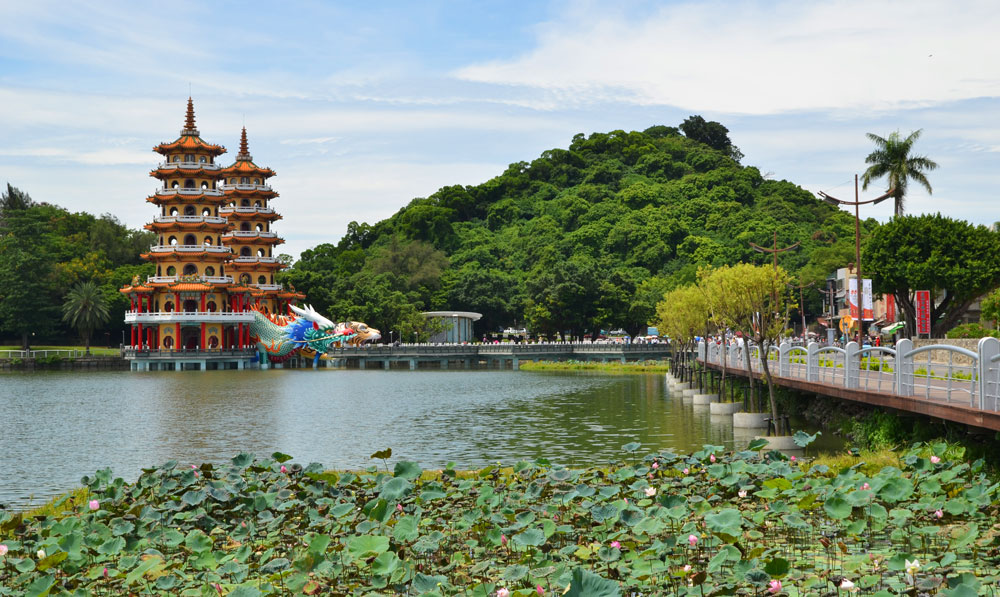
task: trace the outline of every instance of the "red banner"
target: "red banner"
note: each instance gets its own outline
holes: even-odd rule
[[[848,299],[849,313],[852,319],[859,319],[859,308],[857,280],[856,278],[850,278],[848,282]]]
[[[925,290],[921,290],[915,292],[916,322],[916,334],[925,334],[929,336],[931,332],[930,297],[930,292]]]
[[[896,311],[895,298],[893,294],[885,294],[886,318],[887,322],[892,323],[896,322]]]

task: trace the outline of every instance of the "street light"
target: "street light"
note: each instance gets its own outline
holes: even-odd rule
[[[415,330],[413,333],[414,338],[414,342],[412,343],[416,344],[417,342],[417,333]]]
[[[390,330],[390,345],[392,345],[393,332],[394,331]]]
[[[847,201],[835,198],[822,191],[817,192],[821,199],[830,204],[835,206],[846,205],[853,205],[855,209],[855,242],[856,248],[855,275],[857,282],[857,297],[859,321],[857,340],[860,346],[862,343],[861,339],[863,324],[862,290],[860,252],[860,227],[859,206],[865,204],[877,204],[891,197],[895,191],[892,187],[884,194],[874,199],[863,201],[859,201],[858,180],[858,175],[855,175],[855,202]]]

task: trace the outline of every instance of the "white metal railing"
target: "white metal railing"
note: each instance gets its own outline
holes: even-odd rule
[[[196,223],[219,224],[225,224],[228,219],[224,217],[210,216],[184,215],[177,215],[175,216],[158,216],[154,217],[154,223]]]
[[[269,185],[263,184],[246,184],[241,183],[237,184],[220,184],[219,188],[224,191],[262,191],[269,192],[273,189]]]
[[[238,206],[236,207],[226,206],[224,207],[220,207],[220,213],[224,213],[228,214],[232,213],[249,214],[272,215],[276,212],[273,208]]]
[[[227,237],[248,238],[276,238],[277,234],[273,232],[255,231],[250,231],[234,230],[224,234],[223,238]]]
[[[231,261],[234,263],[274,263],[278,262],[278,259],[273,257],[241,256],[238,256]]]
[[[209,283],[220,284],[233,283],[234,280],[232,276],[199,276],[197,280]],[[180,277],[175,275],[176,276],[147,276],[147,283],[173,283],[178,281]]]
[[[190,312],[180,311],[158,312],[144,312],[128,311],[125,315],[125,323],[154,323],[152,324],[183,322],[250,323],[254,321],[254,312],[236,312],[202,311]]]
[[[157,188],[155,194],[158,196],[193,195],[203,195],[213,197],[222,197],[222,193],[219,189],[204,188],[187,188],[178,187],[174,188]]]
[[[252,287],[267,291],[274,290],[283,290],[283,284],[250,284]]]
[[[21,359],[31,359],[44,358],[56,356],[63,358],[78,358],[86,356],[86,350],[64,349],[47,349],[45,350],[4,350],[0,351],[0,360]],[[92,349],[91,356],[95,356]]]
[[[223,254],[232,252],[230,247],[215,245],[154,245],[150,247],[150,251],[154,253],[185,252],[201,252],[218,253]]]
[[[785,342],[777,347],[770,347],[768,353],[771,362],[777,361],[777,367],[772,367],[772,372],[781,377],[796,378],[819,384],[920,398],[925,400],[959,404],[983,410],[1000,411],[1000,339],[983,337],[975,351],[943,344],[914,348],[911,339],[900,340],[895,347],[861,347],[855,342],[850,342],[843,348],[810,343],[805,348]],[[748,347],[733,345],[728,349],[728,367],[745,371],[744,351],[750,350],[752,372],[761,372],[760,351],[754,344]],[[718,365],[722,357],[718,347],[706,350],[703,344],[699,346],[699,358]]]
[[[201,169],[215,171],[219,170],[223,167],[218,163],[199,162],[164,162],[157,165],[158,169],[167,170],[179,169],[186,170],[194,170]]]

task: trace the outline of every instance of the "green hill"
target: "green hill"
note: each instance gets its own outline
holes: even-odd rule
[[[539,333],[570,332],[577,337],[596,330],[622,327],[634,334],[643,331],[664,291],[693,280],[699,267],[769,259],[751,250],[749,242],[770,246],[775,229],[783,246],[801,240],[802,249],[782,255],[779,262],[806,282],[823,280],[831,270],[853,261],[853,217],[822,202],[792,182],[769,180],[755,167],[739,165],[742,156],[721,124],[691,117],[678,127],[654,126],[642,132],[616,131],[575,136],[567,149],[550,149],[533,161],[513,163],[501,175],[476,186],[447,186],[426,198],[416,198],[390,218],[372,225],[352,222],[338,245],[323,244],[306,251],[282,279],[309,294],[309,301],[330,317],[361,320],[381,329],[387,340],[390,329],[407,338],[421,327],[420,310],[469,310],[484,314],[476,329],[479,336],[516,323]],[[819,294],[807,298],[807,312],[819,310]]]

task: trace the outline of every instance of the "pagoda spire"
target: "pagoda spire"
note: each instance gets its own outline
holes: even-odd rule
[[[195,117],[192,97],[189,96],[184,127],[181,131],[181,136],[190,135],[199,136],[199,133],[195,126]]]
[[[245,125],[242,129],[241,136],[239,153],[235,156],[237,161],[252,161],[252,157],[249,153],[247,135]]]

